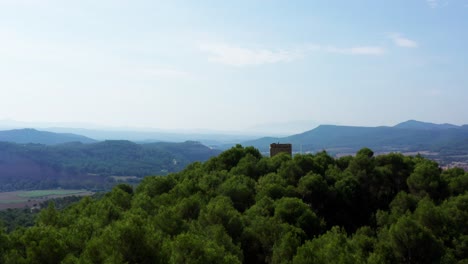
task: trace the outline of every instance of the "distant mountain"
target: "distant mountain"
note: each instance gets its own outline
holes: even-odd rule
[[[437,124],[413,120],[409,120],[398,124],[394,126],[395,128],[414,129],[442,129],[459,128],[459,126],[451,124],[446,123],[442,124]]]
[[[316,127],[321,124],[317,122],[308,120],[291,120],[293,121],[279,122],[265,123],[257,124],[249,128],[248,127],[248,131],[252,131],[258,135],[266,135],[279,137],[281,136],[285,136],[297,133]]]
[[[0,119],[0,130],[5,130],[25,128],[35,128],[42,131],[46,131],[58,133],[70,133],[85,136],[99,141],[108,140],[128,140],[140,143],[163,142],[173,142],[198,141],[205,145],[216,146],[226,144],[233,144],[244,141],[255,139],[264,134],[254,130],[242,131],[225,131],[201,129],[163,129],[147,127],[128,127],[124,126],[120,127],[101,126],[96,124],[84,123],[75,123],[71,122],[67,123],[24,122],[11,120],[4,120]],[[273,133],[276,136],[283,135],[288,135],[291,133]]]
[[[23,189],[52,188],[60,187],[67,188],[101,188],[113,183],[113,176],[123,176],[142,177],[148,175],[163,175],[182,170],[189,164],[196,161],[204,161],[220,153],[220,151],[211,149],[197,142],[137,144],[126,140],[113,140],[87,144],[75,142],[53,145],[31,144],[20,144],[4,142],[0,142],[0,191]]]
[[[269,144],[277,142],[293,144],[293,151],[315,151],[326,150],[332,153],[351,153],[364,147],[368,147],[376,151],[386,152],[387,151],[429,151],[440,152],[455,151],[468,152],[468,131],[466,126],[459,127],[454,125],[446,124],[440,125],[415,121],[408,121],[392,127],[360,127],[346,126],[322,125],[312,130],[302,133],[286,137],[276,138],[268,137],[255,140],[242,142],[242,145],[251,145],[259,149],[263,152],[267,152],[269,148]]]
[[[120,130],[98,129],[66,128],[58,127],[52,127],[45,130],[60,133],[73,133],[82,135],[99,140],[128,140],[140,143],[165,142],[174,142],[197,141],[203,144],[212,146],[239,142],[258,138],[259,133],[256,136],[239,134],[224,134],[221,132],[211,132],[209,131],[204,133],[198,132],[170,131],[158,131],[144,130],[140,131],[136,130]]]
[[[56,133],[44,131],[40,131],[29,128],[24,129],[17,129],[0,131],[0,141],[8,142],[25,144],[26,143],[32,143],[50,145],[60,144],[70,142],[93,143],[97,141],[95,140],[84,136],[68,133]]]

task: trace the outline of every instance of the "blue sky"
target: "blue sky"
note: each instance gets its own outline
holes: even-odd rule
[[[0,119],[40,122],[88,123],[104,126],[148,127],[166,129],[238,131],[275,130],[283,132],[297,132],[320,123],[370,126],[391,125],[410,119],[441,123],[467,124],[468,118],[468,0],[442,0],[268,1],[197,1],[89,0],[71,1],[37,0],[0,0]]]

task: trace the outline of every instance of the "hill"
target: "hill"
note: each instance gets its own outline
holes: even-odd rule
[[[30,144],[21,144],[0,142],[0,191],[8,191],[20,189],[41,189],[61,187],[66,188],[101,188],[112,184],[113,180],[112,176],[127,176],[134,179],[148,175],[163,175],[181,170],[190,163],[197,161],[204,161],[220,152],[213,150],[197,142],[139,144],[122,140],[114,140],[87,144],[76,142],[54,145]]]
[[[135,188],[125,184],[116,185],[112,191],[98,198],[88,197],[60,211],[52,203],[38,215],[34,226],[7,233],[0,229],[0,263],[222,263],[230,264],[251,263],[289,263],[293,264],[324,263],[464,263],[468,257],[467,238],[468,174],[459,169],[441,171],[437,163],[418,156],[412,157],[394,153],[377,156],[368,148],[359,150],[354,157],[333,158],[324,152],[293,156],[283,154],[272,157],[264,157],[254,148],[237,146],[205,162],[192,164],[182,171],[163,177],[147,177]]]
[[[414,129],[445,129],[454,128],[458,128],[460,127],[452,124],[445,123],[443,124],[437,124],[413,120],[409,120],[398,124],[394,126],[395,128]]]
[[[17,129],[0,131],[0,141],[18,143],[22,144],[31,143],[50,145],[60,144],[70,142],[93,143],[98,141],[84,136],[68,133],[56,133],[44,131],[40,131],[29,128],[25,129]]]
[[[293,144],[293,150],[298,152],[302,149],[303,152],[326,150],[333,154],[340,153],[352,153],[363,147],[368,147],[380,152],[399,151],[403,152],[422,151],[436,152],[445,155],[452,155],[468,153],[468,135],[466,126],[459,127],[454,125],[446,124],[439,125],[415,121],[408,121],[399,124],[393,127],[361,127],[326,125],[322,125],[312,130],[302,133],[286,137],[278,138],[261,138],[256,140],[243,142],[242,145],[251,145],[259,149],[263,152],[268,151],[270,143],[277,142],[287,142]]]

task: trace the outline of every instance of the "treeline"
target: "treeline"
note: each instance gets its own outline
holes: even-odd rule
[[[194,161],[204,161],[215,155],[219,154],[219,151],[211,149],[197,142],[189,141],[181,143],[164,143],[138,144],[128,141],[114,140],[88,144],[76,143],[69,143],[57,145],[23,144],[0,142],[0,191],[11,191],[23,189],[72,188],[103,189],[112,186],[113,180],[106,176],[133,176],[142,177],[148,175],[164,175],[181,170]]]
[[[65,171],[71,173],[86,173],[97,174],[102,176],[117,175],[124,175],[143,176],[162,172],[173,172],[181,170],[190,163],[196,161],[204,161],[213,156],[220,153],[197,142],[189,141],[181,143],[164,143],[138,144],[129,141],[121,140],[110,140],[96,143],[86,144],[76,142],[57,145],[27,144],[20,144],[0,142],[0,158],[6,161],[15,156],[23,157],[42,165],[46,165],[58,170]]]
[[[55,198],[39,203],[37,209],[25,208],[11,208],[3,210],[0,210],[0,225],[3,231],[10,232],[18,228],[25,227],[29,227],[34,225],[40,208],[48,208],[49,203],[53,203],[56,209],[61,210],[77,202],[83,198],[82,196],[67,196],[65,197]],[[101,197],[101,193],[99,193],[94,195],[94,197]]]
[[[34,227],[0,234],[0,263],[295,263],[468,263],[468,174],[459,169],[441,170],[436,163],[419,156],[409,157],[394,153],[375,157],[370,149],[362,149],[353,157],[332,158],[326,153],[289,156],[284,154],[270,158],[261,156],[258,150],[239,145],[203,163],[193,163],[184,170],[164,177],[146,177],[136,189],[124,184],[119,185],[100,199],[84,198],[78,203],[60,212],[52,205],[41,212]]]
[[[23,227],[29,227],[35,225],[35,219],[37,214],[36,212],[32,212],[30,208],[10,208],[12,209],[0,210],[0,228],[5,232],[10,232],[18,228]],[[0,241],[0,245],[2,244]]]

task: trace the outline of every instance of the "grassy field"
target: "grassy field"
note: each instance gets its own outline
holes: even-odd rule
[[[27,191],[21,192],[16,196],[28,198],[32,198],[48,196],[60,196],[79,195],[77,194],[88,192],[85,190],[63,190],[59,189],[61,190],[41,190]]]
[[[122,181],[124,182],[130,180],[138,180],[139,178],[135,176],[109,176],[116,181]]]
[[[21,199],[23,200],[17,199],[19,200],[0,200],[0,204],[10,204],[23,203],[28,201],[25,199]]]
[[[56,189],[54,190],[40,190],[26,191],[4,192],[0,193],[0,209],[17,208],[31,207],[45,201],[54,198],[56,198],[76,195],[77,196],[87,196],[95,193],[89,191],[83,190],[72,190]]]

